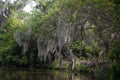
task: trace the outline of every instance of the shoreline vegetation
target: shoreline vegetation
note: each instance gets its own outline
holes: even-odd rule
[[[98,72],[94,70],[96,70],[101,68],[102,69],[98,71],[105,71],[104,70],[108,71],[109,67],[109,64],[111,63],[105,62],[101,62],[96,64],[92,62],[85,61],[81,61],[81,63],[80,64],[76,64],[76,66],[74,70],[71,69],[69,65],[65,64],[61,67],[61,70],[59,66],[58,67],[58,63],[55,65],[49,65],[49,64],[38,66],[40,67],[36,66],[37,67],[29,66],[30,67],[26,66],[28,67],[22,66],[18,66],[12,65],[6,66],[0,65],[0,68],[10,70],[18,70],[16,69],[20,70],[18,69],[23,70],[33,71],[42,70],[50,70],[65,71],[69,72],[82,73],[95,74],[95,72]]]
[[[7,72],[12,71],[27,71],[31,73],[40,73],[41,71],[49,73],[49,72],[54,71],[52,72],[56,71],[54,72],[58,71],[56,72],[62,72],[70,74],[74,75],[72,74],[79,76],[79,75],[83,75],[87,77],[88,77],[88,80],[90,77],[90,80],[94,79],[94,80],[98,79],[99,80],[104,80],[108,79],[109,75],[108,77],[108,71],[110,71],[106,69],[109,69],[108,65],[106,66],[106,63],[100,63],[99,65],[102,65],[106,67],[106,68],[103,68],[100,66],[101,68],[101,69],[96,67],[94,64],[90,64],[89,62],[89,64],[84,62],[84,64],[82,65],[77,65],[77,69],[76,67],[74,71],[73,71],[67,67],[59,69],[59,67],[55,67],[51,68],[53,67],[48,67],[48,64],[46,68],[45,66],[43,67],[28,67],[30,68],[26,67],[21,67],[7,66],[0,66],[0,70],[1,69],[5,71],[9,71]]]

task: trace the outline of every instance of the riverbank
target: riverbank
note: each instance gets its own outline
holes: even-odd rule
[[[55,71],[62,72],[60,71],[65,72],[74,73],[75,75],[79,74],[88,75],[92,77],[97,78],[99,80],[106,80],[108,78],[109,64],[108,62],[101,62],[96,64],[91,62],[81,61],[80,64],[76,64],[76,66],[75,70],[72,71],[69,67],[68,64],[63,65],[61,69],[59,69],[59,65],[57,63],[53,65],[49,65],[49,67],[47,64],[45,68],[45,65],[40,67],[23,67],[9,66],[1,66],[1,69],[9,71],[17,71],[15,70],[28,71],[36,72],[43,71]],[[103,79],[104,78],[106,79]]]
[[[18,69],[16,70],[12,70],[0,69],[0,79],[5,80],[86,80],[84,79],[90,80],[96,80],[94,78],[92,79],[92,78],[85,75],[84,75],[77,73],[67,72],[63,71],[49,70],[44,70],[30,71]]]
[[[38,68],[40,69],[34,68],[35,69],[31,68],[33,69],[27,68],[21,68],[15,67],[17,68],[13,67],[15,68],[3,67],[1,67],[0,70],[0,76],[3,75],[3,74],[9,76],[10,78],[10,79],[3,79],[0,77],[0,79],[5,80],[9,80],[12,78],[10,77],[14,78],[15,77],[18,79],[13,79],[15,80],[19,80],[18,78],[20,78],[20,80],[26,80],[26,79],[29,80],[49,80],[45,77],[49,78],[48,77],[52,76],[50,75],[54,76],[54,79],[50,79],[52,78],[48,79],[51,80],[107,80],[108,79],[107,76],[103,76],[99,74],[97,74],[91,73],[93,74],[86,72],[73,71],[67,70],[63,70],[47,69],[42,69]],[[36,78],[38,79],[28,79],[32,77],[31,76],[35,77]],[[36,76],[38,75],[42,77],[40,77]],[[57,79],[60,78],[62,79]],[[21,78],[22,76],[22,79]],[[59,78],[56,78],[57,77]]]

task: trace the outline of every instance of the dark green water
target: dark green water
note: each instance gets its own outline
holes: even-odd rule
[[[0,68],[0,80],[97,80],[95,79],[91,79],[85,76],[75,73],[66,72],[62,71],[61,72],[57,71],[49,70],[43,70],[29,71],[17,69],[13,70],[9,69],[5,69],[1,68],[3,69]]]

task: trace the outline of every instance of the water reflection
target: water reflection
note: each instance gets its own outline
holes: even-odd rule
[[[89,78],[89,79],[85,76],[81,76],[80,74],[72,73],[65,72],[61,71],[61,72],[49,70],[50,71],[46,70],[31,71],[19,70],[8,70],[0,69],[0,80],[94,80],[92,79]]]

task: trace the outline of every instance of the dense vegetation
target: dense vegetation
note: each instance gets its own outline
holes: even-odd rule
[[[120,9],[120,0],[34,0],[36,5],[31,12],[27,12],[23,10],[26,5],[33,2],[32,0],[17,0],[12,3],[8,0],[4,1],[0,1],[0,66],[23,67],[51,68],[58,69],[71,69],[74,71],[78,71],[90,73],[98,74],[101,80],[106,80],[102,78],[108,75],[111,80],[119,80],[120,70],[120,33],[120,13],[119,15]]]

